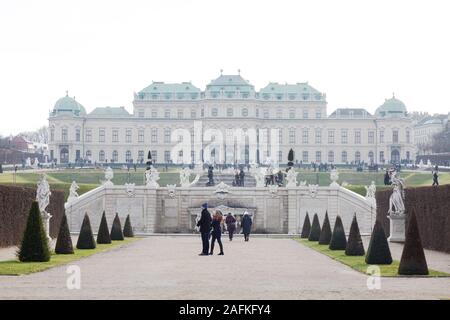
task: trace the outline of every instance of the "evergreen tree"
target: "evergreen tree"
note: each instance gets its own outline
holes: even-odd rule
[[[121,223],[117,212],[116,215],[114,219],[111,231],[111,240],[124,240],[124,236],[122,230]]]
[[[293,164],[294,158],[294,153],[293,149],[290,149],[288,153],[288,167],[293,167],[294,163]]]
[[[107,222],[105,212],[104,210],[102,216],[97,236],[97,243],[100,244],[109,244],[111,243],[111,239]]]
[[[319,244],[323,245],[327,245],[330,243],[332,234],[331,233],[331,229],[327,211],[326,210],[325,218],[322,226],[320,235],[319,240]]]
[[[338,215],[336,218],[331,240],[329,245],[329,249],[332,250],[345,250],[347,244],[345,232],[340,216]]]
[[[366,264],[388,264],[388,265],[392,263],[392,258],[387,239],[383,228],[380,221],[377,220],[373,229],[369,245],[365,259]]]
[[[423,249],[422,245],[416,217],[415,209],[412,210],[409,221],[406,234],[405,241],[398,271],[398,274],[403,275],[428,275],[429,273],[426,260]]]
[[[308,239],[310,241],[318,241],[320,237],[321,230],[319,220],[317,214],[318,213],[314,214],[313,221]]]
[[[20,248],[17,254],[20,261],[23,262],[46,262],[50,260],[50,253],[48,241],[43,225],[42,219],[38,203],[33,200],[27,220],[26,228],[25,229]]]
[[[364,246],[361,237],[358,224],[357,221],[356,214],[355,212],[352,222],[348,239],[347,245],[345,250],[345,254],[348,256],[364,256],[365,252]]]
[[[83,220],[78,239],[76,247],[78,248],[76,249],[95,249],[96,245],[95,240],[93,235],[89,217],[87,213],[86,213]]]
[[[125,224],[123,231],[124,238],[125,237],[134,237],[134,235],[130,219],[130,215],[128,213]]]
[[[67,217],[65,213],[64,214],[62,218],[59,230],[55,248],[55,253],[58,254],[74,254],[74,251],[71,237],[67,221]]]
[[[301,234],[301,238],[308,238],[310,233],[311,227],[311,225],[308,213],[307,211],[306,214],[303,225]]]

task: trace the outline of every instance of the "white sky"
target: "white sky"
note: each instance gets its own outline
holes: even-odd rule
[[[224,68],[224,74],[234,74],[241,68],[241,75],[252,83],[258,90],[270,81],[295,83],[307,81],[318,90],[327,93],[328,114],[338,107],[363,107],[372,112],[388,98],[392,97],[392,92],[407,105],[409,111],[422,110],[434,113],[450,112],[450,1],[380,0],[375,1],[347,0],[293,0],[259,1],[241,0],[216,1],[212,0],[117,1],[83,0],[0,0],[0,134],[4,135],[37,128],[47,123],[48,112],[67,89],[88,111],[101,106],[124,106],[131,112],[133,93],[155,81],[173,82],[190,81],[202,90]]]

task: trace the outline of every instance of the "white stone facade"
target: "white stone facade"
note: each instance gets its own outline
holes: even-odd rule
[[[156,82],[134,95],[133,114],[128,113],[124,108],[97,108],[88,115],[78,102],[67,96],[58,100],[49,118],[50,141],[49,146],[50,156],[59,163],[74,163],[80,160],[98,163],[108,163],[145,162],[149,149],[153,154],[153,160],[157,163],[175,162],[180,159],[173,159],[172,148],[180,141],[174,131],[178,129],[185,129],[192,133],[194,128],[194,121],[202,121],[203,130],[218,129],[225,138],[227,129],[256,129],[259,163],[268,157],[285,165],[289,150],[293,148],[298,163],[333,163],[338,164],[364,161],[368,163],[386,163],[407,160],[411,161],[415,159],[414,128],[402,102],[394,98],[387,100],[373,116],[363,109],[338,109],[330,115],[327,114],[326,95],[316,90],[307,83],[299,83],[294,85],[270,83],[257,93],[252,85],[238,75],[221,75],[202,91],[190,83],[168,84]],[[264,129],[280,129],[277,154],[266,153]],[[217,163],[248,162],[248,155],[244,155],[243,159],[231,155],[230,145],[222,149],[218,146],[217,152],[224,152],[223,161],[216,155],[213,160]],[[201,155],[191,153],[190,159],[197,163]],[[208,144],[203,135],[199,152]]]

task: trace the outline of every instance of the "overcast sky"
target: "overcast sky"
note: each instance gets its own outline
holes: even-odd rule
[[[4,135],[37,128],[47,124],[48,111],[52,109],[57,99],[65,95],[66,90],[90,111],[96,107],[109,106],[125,106],[131,113],[133,93],[156,81],[172,82],[191,81],[201,89],[224,70],[224,74],[234,74],[241,68],[241,75],[252,83],[258,90],[270,81],[282,83],[308,82],[317,89],[327,94],[328,113],[339,107],[362,107],[372,112],[395,92],[395,96],[405,103],[409,111],[424,110],[434,113],[450,112],[450,0],[405,1],[315,0],[306,1],[290,0],[265,1],[233,0],[222,1],[206,0],[122,1],[0,0],[0,134]]]

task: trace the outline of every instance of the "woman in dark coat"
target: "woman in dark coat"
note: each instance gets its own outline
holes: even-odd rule
[[[251,231],[252,221],[247,211],[245,211],[243,215],[241,225],[244,236],[245,241],[249,241],[249,236]]]
[[[229,213],[228,214],[225,220],[225,221],[227,228],[229,236],[229,240],[232,241],[233,235],[236,229],[236,219],[231,215],[233,214]]]
[[[198,255],[206,256],[208,255],[209,247],[209,238],[211,227],[211,216],[207,208],[208,208],[207,202],[202,205],[202,208],[201,217],[196,225],[200,228],[199,232],[200,230],[202,241],[202,253]]]
[[[222,213],[218,210],[216,210],[213,216],[212,223],[212,228],[213,228],[211,236],[211,249],[209,255],[213,255],[215,241],[217,240],[218,243],[220,248],[220,253],[217,255],[224,255],[222,242],[221,241],[221,236],[222,230],[221,232],[222,217]]]

